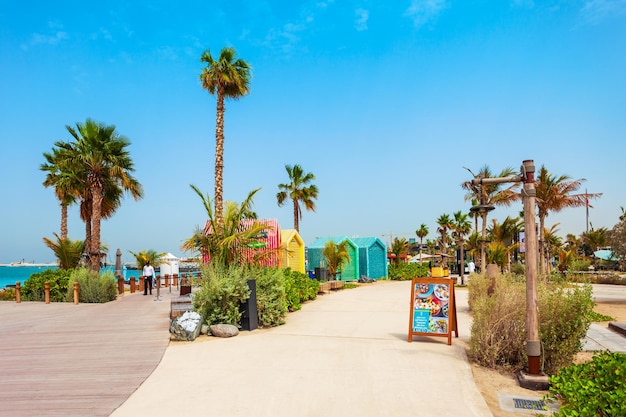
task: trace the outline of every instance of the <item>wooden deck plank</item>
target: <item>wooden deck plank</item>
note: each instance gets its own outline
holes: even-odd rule
[[[177,292],[161,294],[162,301],[155,301],[155,295],[145,296],[141,293],[127,294],[110,303],[102,304],[41,303],[25,302],[19,304],[6,301],[0,303],[0,416],[108,416],[128,398],[154,370],[160,361],[169,342],[170,297],[178,296]]]

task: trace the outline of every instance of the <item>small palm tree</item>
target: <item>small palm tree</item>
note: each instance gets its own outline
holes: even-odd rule
[[[402,256],[408,253],[409,244],[406,238],[397,238],[397,237],[393,239],[391,248],[391,252],[395,255],[394,262],[395,265],[398,265]]]
[[[246,252],[252,242],[256,241],[260,233],[266,231],[268,226],[254,220],[251,225],[244,227],[242,221],[249,218],[253,204],[253,197],[261,188],[251,191],[246,199],[239,205],[230,201],[226,201],[224,216],[222,220],[222,227],[218,228],[217,219],[214,213],[209,195],[205,195],[194,185],[190,186],[201,199],[208,217],[207,226],[203,229],[197,228],[192,236],[183,243],[182,250],[196,252],[204,258],[217,265],[225,266],[233,264],[242,264],[247,262]]]
[[[315,211],[315,204],[314,200],[318,198],[318,190],[315,184],[310,184],[316,177],[311,173],[305,173],[300,165],[293,166],[287,165],[285,167],[289,177],[290,183],[278,184],[279,191],[276,195],[278,205],[281,206],[288,200],[293,203],[294,229],[299,232],[299,221],[302,217],[302,210],[299,203],[302,203],[306,210]]]
[[[142,250],[136,253],[132,251],[128,251],[135,257],[137,268],[141,271],[149,261],[151,265],[156,266],[166,262],[160,260],[168,254],[164,253],[159,253],[152,249],[148,250]]]
[[[59,269],[64,269],[64,270],[77,268],[82,258],[85,248],[85,242],[80,240],[72,240],[68,238],[63,238],[55,233],[56,242],[46,237],[43,238],[44,243],[54,252],[59,265]]]
[[[71,168],[64,163],[64,154],[57,148],[53,148],[52,152],[43,154],[47,162],[45,164],[41,164],[40,169],[47,173],[46,179],[43,183],[44,187],[54,187],[55,194],[59,201],[61,206],[61,216],[60,239],[66,239],[68,235],[67,219],[68,207],[76,202],[77,187],[80,182]]]
[[[566,208],[573,207],[582,207],[587,206],[589,198],[597,198],[601,196],[601,193],[576,193],[584,181],[584,179],[572,180],[566,175],[562,175],[558,177],[552,174],[542,165],[536,178],[536,202],[538,210],[539,226],[540,233],[539,240],[539,264],[541,272],[545,272],[547,266],[545,256],[545,251],[542,247],[546,239],[544,235],[545,225],[545,220],[550,212],[558,212]]]
[[[471,201],[474,207],[478,201],[478,207],[503,206],[508,207],[515,202],[521,199],[521,197],[517,190],[521,183],[513,183],[503,188],[503,184],[488,184],[474,185],[471,180],[461,184],[462,188],[468,191],[465,197],[465,201]],[[500,177],[507,178],[512,177],[518,173],[510,167],[505,168],[497,175],[493,175],[489,167],[485,164],[475,176],[473,173],[475,179],[482,178],[491,178]],[[486,246],[487,220],[488,210],[479,210],[482,220],[481,241],[481,268],[485,267],[486,257]]]
[[[415,233],[420,240],[420,249],[419,253],[420,255],[420,259],[421,261],[422,253],[423,239],[428,235],[429,231],[428,227],[424,224],[421,224],[419,229],[417,229]]]
[[[325,259],[328,269],[329,276],[334,280],[336,280],[338,271],[342,269],[343,265],[350,262],[351,260],[348,250],[348,241],[345,240],[338,244],[336,244],[330,240],[325,243],[322,253]]]
[[[454,220],[452,223],[453,235],[456,239],[460,254],[460,270],[459,272],[461,280],[461,284],[464,284],[464,269],[465,264],[464,253],[464,239],[467,234],[471,231],[472,225],[468,215],[463,213],[460,210],[454,213],[453,212]]]
[[[215,214],[217,230],[221,230],[223,223],[223,178],[224,128],[225,99],[230,98],[236,100],[248,94],[251,75],[250,65],[244,60],[236,58],[236,50],[231,47],[223,47],[217,59],[212,58],[209,50],[204,51],[200,61],[207,64],[200,75],[200,80],[203,88],[211,94],[217,94],[216,125],[215,135],[216,139],[215,162]]]
[[[442,243],[441,251],[442,255],[447,253],[447,246],[448,230],[453,227],[453,221],[451,217],[447,214],[443,214],[437,219],[437,223],[439,227],[437,231],[441,234],[441,245]]]

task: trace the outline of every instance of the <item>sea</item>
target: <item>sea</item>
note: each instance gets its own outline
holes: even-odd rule
[[[0,290],[8,286],[15,286],[18,281],[22,285],[33,274],[41,272],[48,269],[57,269],[58,267],[54,265],[46,265],[44,264],[40,265],[34,264],[36,265],[0,265]],[[123,274],[126,281],[132,277],[138,278],[140,275],[140,271],[131,269],[124,269]],[[114,273],[115,269],[114,265],[107,265],[101,269],[101,272],[110,271]]]

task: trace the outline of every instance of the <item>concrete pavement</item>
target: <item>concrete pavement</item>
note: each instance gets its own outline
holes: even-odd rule
[[[237,337],[226,339],[203,336],[193,342],[171,342],[155,372],[111,415],[115,417],[146,415],[153,417],[178,415],[269,416],[273,417],[312,416],[370,416],[383,417],[449,415],[457,417],[488,417],[492,415],[475,384],[465,353],[464,341],[469,339],[471,320],[468,314],[466,289],[456,289],[459,338],[453,338],[451,347],[445,337],[414,337],[412,344],[407,341],[411,282],[386,281],[318,297],[314,302],[305,304],[300,312],[289,313],[286,324],[275,328],[242,332]]]

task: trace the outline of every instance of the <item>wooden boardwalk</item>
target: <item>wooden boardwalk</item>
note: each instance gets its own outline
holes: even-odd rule
[[[28,302],[0,302],[0,416],[108,416],[126,400],[157,367],[169,342],[170,297],[178,295],[178,289],[162,289],[162,301],[155,301],[156,289],[152,296],[141,293],[127,294],[107,304],[87,304]],[[163,387],[163,393],[167,396],[167,387]]]

